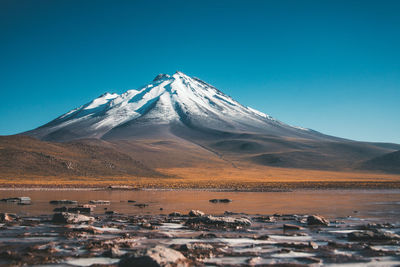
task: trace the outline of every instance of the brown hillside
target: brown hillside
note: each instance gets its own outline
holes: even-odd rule
[[[118,151],[111,146],[106,142],[99,140],[85,140],[63,143],[56,143],[40,141],[31,137],[25,136],[17,135],[15,136],[4,136],[0,137],[0,177],[4,178],[8,177],[23,176],[31,175],[36,176],[81,176],[89,177],[103,176],[131,176],[154,177],[162,177],[162,174],[148,167],[139,161],[124,153]]]

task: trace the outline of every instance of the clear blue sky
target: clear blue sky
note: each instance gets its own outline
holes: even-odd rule
[[[88,0],[82,1],[0,0],[0,85],[2,101],[0,107],[0,134],[5,135],[18,133],[41,125],[73,108],[85,103],[106,91],[123,92],[150,82],[157,73],[173,73],[178,70],[205,80],[245,105],[251,106],[284,122],[314,129],[327,134],[359,140],[393,142],[400,143],[400,1],[266,1],[216,1],[148,1]]]

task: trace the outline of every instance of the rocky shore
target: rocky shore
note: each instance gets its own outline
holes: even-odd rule
[[[126,215],[110,210],[104,210],[104,214],[92,214],[90,207],[85,214],[76,206],[57,210],[52,214],[30,217],[4,213],[0,213],[0,265],[19,266],[25,265],[60,266],[255,266],[284,265],[296,266],[340,264],[348,263],[369,264],[373,266],[397,266],[400,262],[400,225],[381,222],[379,223],[353,217],[328,219],[318,215],[294,214],[251,215],[244,213],[225,212],[225,214],[211,215],[198,210],[189,210],[184,214],[177,212],[155,215]],[[108,204],[107,201],[97,200],[91,203]],[[76,203],[72,201],[63,200],[58,203]]]

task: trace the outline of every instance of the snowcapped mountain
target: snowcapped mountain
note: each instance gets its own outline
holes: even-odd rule
[[[288,125],[252,108],[244,106],[207,83],[197,78],[187,76],[179,71],[172,75],[160,74],[150,83],[136,90],[129,90],[122,94],[106,93],[86,104],[71,111],[36,129],[24,133],[12,142],[6,138],[2,141],[8,149],[4,160],[18,157],[18,161],[9,160],[9,172],[22,168],[11,164],[29,160],[26,164],[26,169],[31,169],[35,166],[44,166],[38,171],[45,171],[62,169],[66,161],[72,162],[79,167],[79,173],[97,175],[102,166],[121,166],[111,173],[140,173],[153,176],[158,172],[150,168],[164,168],[188,166],[209,166],[217,164],[227,164],[231,167],[237,164],[263,165],[284,168],[294,168],[340,170],[365,169],[364,162],[391,153],[400,149],[400,145],[360,142],[330,136],[308,129]],[[392,171],[393,168],[378,166],[382,170]],[[98,163],[98,167],[93,167],[92,160]],[[38,139],[25,139],[27,135]],[[266,99],[266,105],[272,99]]]
[[[188,76],[181,72],[177,72],[171,76],[166,74],[158,74],[150,84],[136,90],[129,90],[122,94],[106,93],[86,104],[68,112],[45,125],[31,131],[23,133],[43,140],[62,141],[85,138],[118,139],[158,135],[173,135],[182,136],[226,134],[260,133],[270,135],[311,139],[330,139],[334,138],[308,129],[287,125],[257,110],[244,106],[207,83],[197,78]]]

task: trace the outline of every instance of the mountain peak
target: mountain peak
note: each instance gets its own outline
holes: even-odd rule
[[[190,76],[189,76],[184,73],[180,71],[176,71],[174,75],[173,74],[174,77],[178,76],[179,77],[190,78]]]
[[[161,73],[157,75],[153,80],[154,81],[158,81],[163,79],[167,79],[170,78],[170,75],[166,74],[163,74]]]
[[[153,82],[159,81],[162,80],[171,78],[171,75],[162,73],[158,74],[153,80]],[[187,75],[180,71],[176,71],[172,76],[172,77],[176,78],[178,77],[189,78],[191,77]]]

